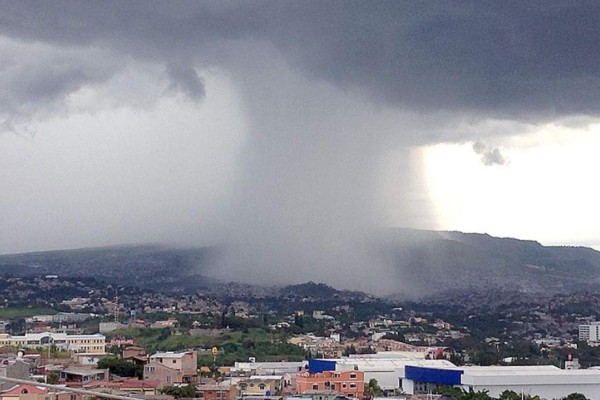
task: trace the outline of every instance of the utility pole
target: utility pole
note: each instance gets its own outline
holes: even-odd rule
[[[118,287],[116,287],[115,290],[115,301],[114,318],[114,322],[117,323],[118,323],[119,305],[118,291]]]

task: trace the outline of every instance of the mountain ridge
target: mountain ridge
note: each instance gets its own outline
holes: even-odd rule
[[[398,284],[398,291],[408,296],[419,297],[427,295],[432,291],[455,290],[460,291],[493,289],[556,293],[567,291],[592,290],[600,287],[600,251],[584,246],[545,246],[534,240],[524,240],[507,237],[498,238],[485,233],[468,233],[456,231],[433,231],[402,228],[391,228],[380,232],[373,238],[371,244],[391,266],[389,276],[374,276],[373,293],[377,293],[377,281],[387,280]],[[0,255],[0,276],[25,276],[56,275],[69,277],[92,276],[109,283],[125,284],[152,289],[185,291],[216,284],[220,281],[207,276],[205,267],[219,256],[221,250],[214,247],[179,247],[157,244],[137,244],[62,250],[56,250]],[[297,288],[319,291],[319,284]],[[315,280],[313,276],[307,276],[306,281]],[[300,282],[288,282],[291,286]],[[239,283],[245,283],[242,276]]]

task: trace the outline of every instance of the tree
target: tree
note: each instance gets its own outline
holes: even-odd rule
[[[471,388],[467,391],[463,389],[463,393],[462,396],[458,397],[459,400],[494,400],[491,396],[490,397],[487,390],[479,391],[475,391]]]
[[[124,360],[113,357],[107,357],[102,359],[98,363],[98,368],[103,369],[108,369],[111,374],[117,375],[123,377],[137,377],[141,379],[143,375],[143,368],[139,366]]]
[[[539,396],[523,395],[518,393],[511,390],[504,390],[500,395],[498,399],[499,400],[540,400]]]
[[[303,328],[304,326],[304,320],[302,316],[297,314],[295,314],[294,317],[294,325],[300,328]]]
[[[194,385],[189,384],[185,386],[180,387],[172,386],[166,387],[161,390],[162,394],[172,395],[177,398],[191,398],[195,397],[196,389]]]
[[[26,322],[24,318],[15,318],[10,320],[10,321],[6,326],[6,332],[12,335],[22,335],[25,333],[26,327]]]
[[[464,393],[464,391],[459,388],[450,386],[442,386],[433,390],[433,394],[439,394],[458,399],[462,397]]]
[[[458,354],[454,353],[450,355],[449,361],[454,364],[458,366],[464,365],[464,359]]]
[[[373,378],[369,380],[369,381],[365,387],[364,393],[365,395],[368,399],[372,399],[374,397],[383,395],[383,391],[379,385],[376,379]]]
[[[343,352],[343,356],[348,356],[351,354],[356,354],[357,352],[356,347],[355,349],[354,345],[349,345],[351,346],[347,346]]]
[[[566,400],[589,400],[586,396],[580,393],[572,393],[562,399]]]
[[[59,377],[57,373],[53,371],[48,371],[46,379],[48,384],[57,384],[59,381]]]
[[[499,400],[521,400],[521,396],[517,393],[511,390],[506,390],[502,392],[499,397]]]

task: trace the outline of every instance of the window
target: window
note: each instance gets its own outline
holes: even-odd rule
[[[318,384],[313,384],[312,387],[313,390],[318,390],[319,388]]]
[[[351,373],[350,375],[350,379],[356,379],[356,375],[357,376],[355,373]]]
[[[346,389],[347,388],[347,384],[345,383],[343,383],[342,386],[343,389]]]
[[[351,382],[350,387],[351,389],[355,389],[356,388],[356,384],[352,383]]]
[[[176,362],[176,360],[172,360],[172,363],[175,364]]]

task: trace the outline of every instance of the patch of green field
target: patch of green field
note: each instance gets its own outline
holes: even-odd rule
[[[20,308],[14,307],[16,308],[11,307],[9,308],[0,308],[0,318],[17,318],[22,317],[22,318],[35,316],[36,315],[42,315],[57,314],[57,311],[49,308],[28,308],[24,307]]]

